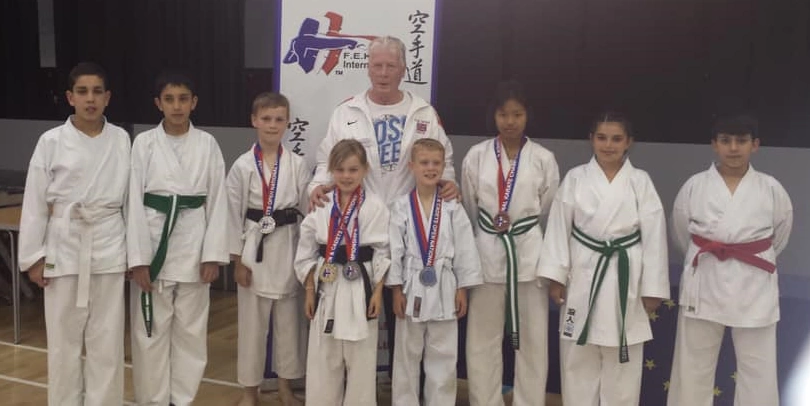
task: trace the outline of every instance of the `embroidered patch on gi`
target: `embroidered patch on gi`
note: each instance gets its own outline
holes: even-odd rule
[[[421,297],[417,296],[416,296],[414,300],[413,317],[417,318],[420,316],[421,308]]]
[[[45,269],[53,269],[55,268],[55,264],[50,263],[46,263],[45,265]]]
[[[331,334],[333,330],[334,320],[335,319],[328,319],[324,331],[325,334]]]
[[[688,312],[695,312],[695,307],[693,306],[688,306],[687,309]]]
[[[575,317],[576,309],[568,308],[566,312],[563,331],[563,335],[567,337],[572,337],[573,335],[575,323]]]

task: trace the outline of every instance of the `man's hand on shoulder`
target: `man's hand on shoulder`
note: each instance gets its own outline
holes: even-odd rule
[[[461,201],[460,191],[457,185],[454,181],[450,180],[442,180],[439,182],[440,188],[440,197],[444,200],[452,200],[457,199]]]
[[[331,185],[317,185],[312,191],[310,195],[309,212],[313,211],[319,207],[324,207],[329,201],[327,194],[335,187]]]

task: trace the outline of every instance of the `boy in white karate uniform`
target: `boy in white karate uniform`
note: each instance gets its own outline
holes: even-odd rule
[[[131,328],[133,373],[136,402],[141,405],[190,405],[194,399],[207,363],[207,331],[210,283],[218,277],[220,266],[228,263],[227,228],[228,207],[224,181],[224,163],[220,149],[212,135],[191,125],[189,117],[197,102],[193,84],[188,77],[180,73],[164,72],[157,78],[155,104],[164,113],[164,119],[158,126],[137,136],[132,149],[127,236],[129,266],[132,273],[131,296]]]
[[[544,240],[539,220],[547,214],[559,182],[559,170],[553,153],[524,135],[527,121],[527,98],[518,82],[504,82],[499,85],[492,114],[499,133],[497,137],[482,142],[472,147],[464,159],[462,184],[463,204],[474,226],[484,283],[470,290],[466,354],[471,406],[489,406],[502,405],[502,344],[505,329],[515,353],[514,406],[545,405],[545,387],[547,375],[548,296],[546,287],[542,285],[538,274],[539,254]]]
[[[552,204],[540,260],[540,275],[550,281],[550,297],[560,308],[560,350],[563,401],[567,404],[585,406],[630,406],[639,404],[641,386],[644,342],[653,339],[648,316],[669,294],[666,223],[663,207],[649,175],[632,165],[627,155],[633,140],[630,122],[620,114],[610,112],[601,115],[593,124],[590,136],[594,156],[589,163],[575,167],[565,177]]]
[[[467,309],[467,288],[482,284],[480,265],[470,222],[458,200],[447,201],[439,197],[439,183],[445,166],[444,147],[438,140],[423,138],[414,142],[409,163],[416,185],[413,191],[395,200],[391,207],[390,236],[392,263],[385,284],[393,289],[393,310],[397,317],[394,353],[392,392],[392,404],[396,406],[420,405],[420,361],[424,362],[425,380],[423,404],[427,406],[455,405],[456,399],[456,368],[458,345],[458,328],[457,319],[465,316]]]
[[[668,402],[670,406],[712,406],[716,365],[725,328],[730,326],[737,360],[735,406],[779,405],[776,358],[776,324],[779,319],[779,297],[776,258],[787,244],[792,224],[792,204],[786,191],[776,179],[754,169],[750,164],[750,157],[759,147],[757,121],[750,116],[741,115],[719,119],[714,127],[712,145],[718,159],[707,170],[694,175],[683,185],[675,200],[672,217],[672,233],[677,246],[685,252],[684,269],[681,279],[678,324]]]
[[[348,406],[376,404],[376,375],[378,326],[377,317],[381,311],[383,278],[390,265],[389,240],[389,212],[382,200],[363,189],[362,182],[369,168],[364,147],[358,140],[346,139],[336,143],[330,154],[328,167],[336,186],[329,195],[333,201],[308,214],[301,226],[301,234],[295,260],[296,274],[306,289],[306,315],[311,320],[307,360],[306,389],[306,405],[311,406]]]
[[[30,279],[44,289],[46,330],[48,350],[48,403],[52,405],[105,405],[121,404],[123,400],[124,278],[126,266],[125,224],[122,209],[126,201],[130,149],[129,136],[123,129],[109,123],[103,115],[111,96],[105,72],[94,63],[80,63],[69,73],[68,101],[75,111],[64,124],[46,132],[40,137],[29,164],[22,209],[19,243],[19,268],[27,271]],[[86,347],[86,360],[82,366],[82,348]]]
[[[258,404],[258,388],[264,377],[269,320],[273,320],[273,369],[278,376],[279,395],[285,406],[302,404],[292,393],[288,380],[304,377],[305,369],[307,327],[303,309],[304,292],[295,275],[293,263],[299,232],[298,222],[308,203],[307,187],[311,176],[302,157],[282,147],[281,142],[289,121],[289,101],[281,94],[263,93],[254,98],[251,119],[252,124],[257,132],[257,142],[233,164],[226,181],[229,205],[229,241],[231,257],[235,264],[235,276],[238,294],[238,381],[245,389],[239,405],[245,406]]]

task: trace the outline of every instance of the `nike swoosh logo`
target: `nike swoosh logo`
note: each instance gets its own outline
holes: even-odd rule
[[[355,121],[353,121],[347,122],[347,125],[352,125],[358,122],[357,121],[356,119]]]

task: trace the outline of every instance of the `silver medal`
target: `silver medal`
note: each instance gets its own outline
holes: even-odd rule
[[[260,219],[258,223],[260,228],[260,234],[269,234],[273,232],[276,226],[276,220],[271,216],[265,216]]]

